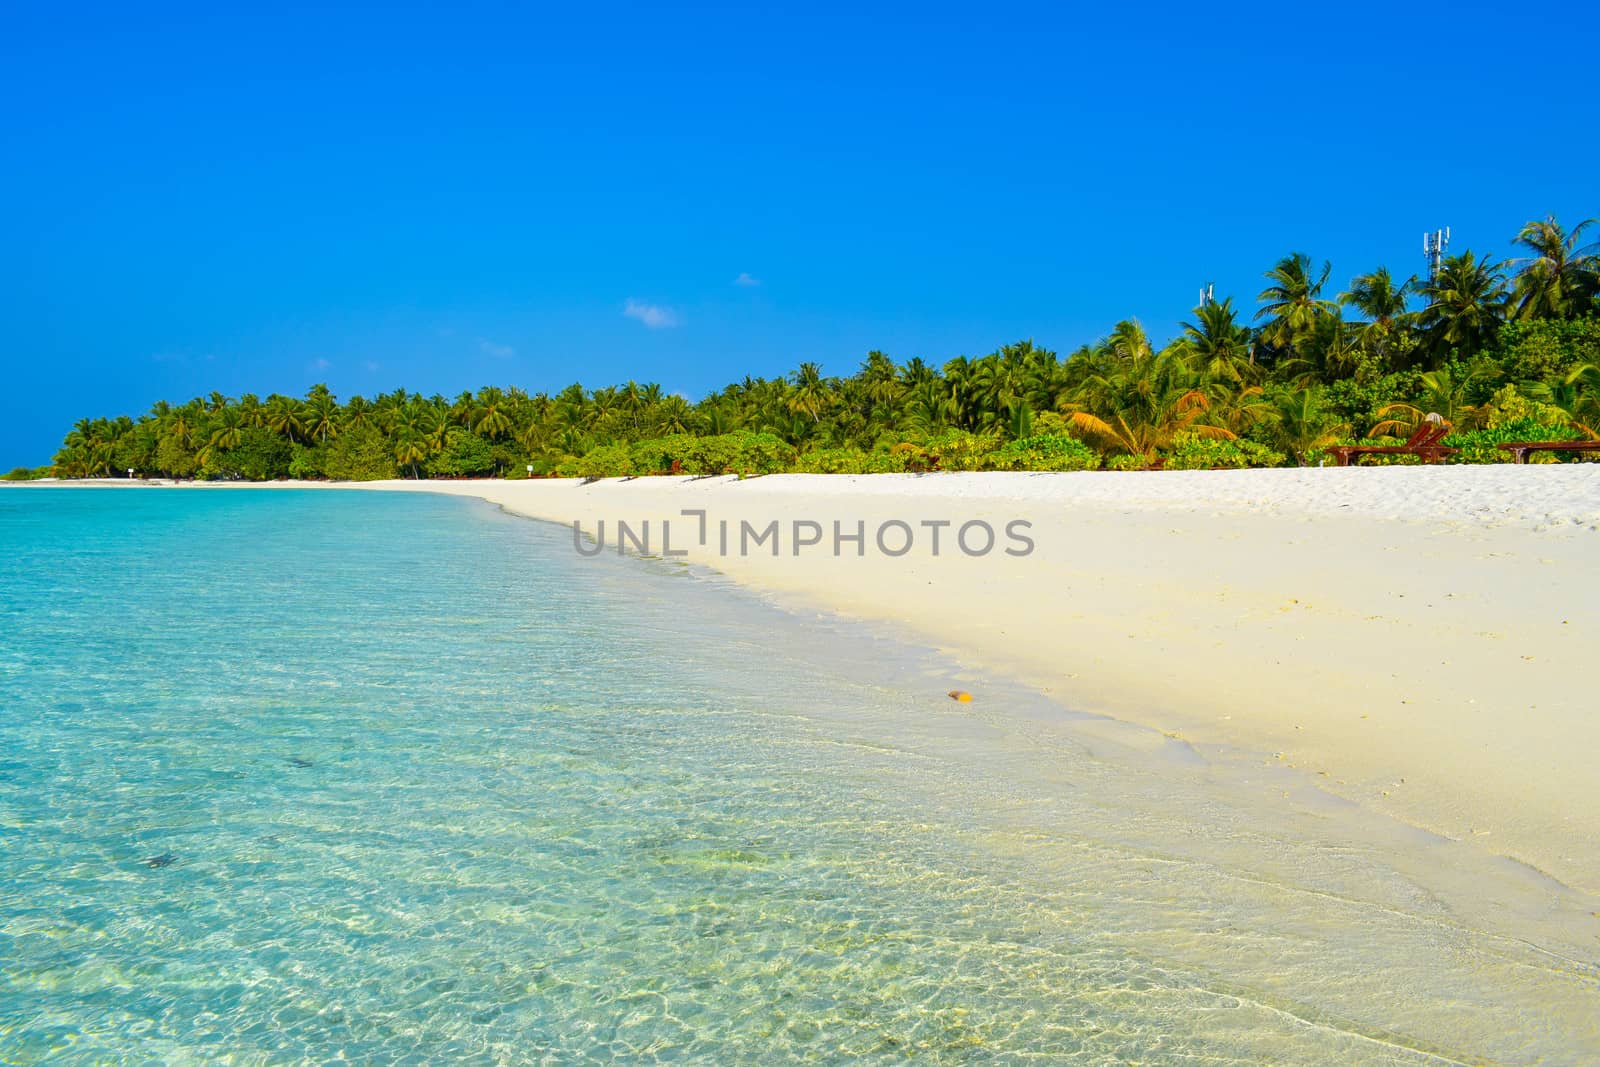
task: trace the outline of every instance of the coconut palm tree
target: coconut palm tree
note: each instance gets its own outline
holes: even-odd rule
[[[487,387],[479,391],[472,413],[471,430],[490,442],[502,440],[513,431],[513,423],[507,412],[511,405],[502,390],[492,387]]]
[[[167,434],[181,446],[186,448],[191,445],[195,428],[193,416],[187,405],[172,410],[166,428]]]
[[[1115,360],[1134,361],[1147,358],[1154,352],[1147,333],[1138,319],[1129,319],[1117,322],[1111,333],[1100,345],[1101,353]]]
[[[262,406],[258,397],[252,393],[246,393],[241,395],[236,405],[241,413],[244,427],[260,427],[262,418]]]
[[[1304,387],[1296,390],[1279,392],[1272,397],[1273,432],[1276,442],[1303,467],[1310,453],[1333,443],[1348,430],[1348,425],[1326,408],[1321,388]]]
[[[1574,427],[1582,431],[1591,439],[1600,439],[1600,365],[1586,364],[1574,368],[1563,383],[1562,398],[1566,403],[1558,405],[1565,411]]]
[[[1596,309],[1596,297],[1600,292],[1600,242],[1579,244],[1585,231],[1599,221],[1593,218],[1583,220],[1569,232],[1564,230],[1552,214],[1541,221],[1529,221],[1512,242],[1530,254],[1511,262],[1515,269],[1514,317],[1520,320],[1540,318],[1572,318]]]
[[[1194,309],[1196,323],[1182,322],[1183,338],[1206,376],[1214,380],[1240,383],[1255,376],[1249,328],[1237,323],[1230,297],[1218,302],[1204,303]]]
[[[1518,387],[1528,398],[1560,410],[1572,428],[1579,430],[1590,440],[1600,439],[1600,366],[1589,364],[1574,368],[1565,380],[1554,385],[1544,382],[1521,383]]]
[[[637,429],[640,421],[640,417],[646,406],[642,390],[636,381],[630,379],[619,389],[619,395],[623,409],[630,416],[633,427]]]
[[[1009,412],[1023,402],[1025,387],[1022,362],[1013,356],[1008,358],[1000,353],[995,353],[974,362],[971,366],[966,389],[961,397],[965,403],[964,422],[970,429],[986,429],[1007,418]]]
[[[1359,329],[1353,328],[1344,321],[1341,309],[1336,308],[1332,313],[1319,317],[1301,344],[1302,357],[1295,368],[1299,373],[1296,383],[1302,386],[1314,383],[1323,379],[1347,376],[1356,366],[1359,355]]]
[[[868,353],[856,377],[861,387],[861,394],[869,420],[886,421],[900,397],[903,390],[899,375],[899,369],[891,358],[881,351],[873,350]]]
[[[1463,356],[1470,356],[1493,344],[1504,316],[1507,303],[1507,284],[1501,268],[1487,257],[1479,261],[1470,250],[1461,255],[1445,258],[1437,275],[1422,289],[1429,303],[1417,317],[1435,361],[1442,359],[1453,349]]]
[[[901,377],[904,384],[909,387],[916,387],[937,380],[939,371],[929,365],[920,357],[913,357],[907,362],[902,370]]]
[[[227,450],[236,448],[242,443],[243,417],[236,408],[228,407],[217,410],[211,421],[211,428],[207,444],[207,450]]]
[[[418,465],[426,460],[429,454],[428,447],[423,435],[407,426],[403,426],[398,430],[395,442],[395,458],[402,467],[409,466],[414,479],[420,477]]]
[[[1148,464],[1181,433],[1190,432],[1206,437],[1232,439],[1238,435],[1226,428],[1204,421],[1212,404],[1205,391],[1196,385],[1192,372],[1175,353],[1166,352],[1123,366],[1110,375],[1095,374],[1085,381],[1066,405],[1067,424],[1084,436],[1131,455],[1142,456]]]
[[[263,424],[269,429],[293,442],[303,440],[305,435],[305,425],[300,402],[291,397],[277,394],[272,394],[263,409]]]
[[[424,462],[441,447],[449,425],[448,413],[441,406],[437,407],[425,401],[414,398],[403,406],[395,409],[391,418],[390,433],[394,442],[394,452],[397,463],[403,467],[410,466],[413,478],[420,477],[419,464]]]
[[[1277,350],[1293,348],[1300,337],[1310,330],[1319,316],[1332,312],[1335,302],[1322,298],[1321,294],[1331,272],[1331,264],[1325,262],[1319,272],[1314,272],[1310,258],[1304,253],[1296,252],[1281,260],[1263,276],[1271,283],[1256,298],[1263,304],[1254,317],[1266,320],[1261,330],[1261,339]]]
[[[906,429],[930,435],[948,424],[949,400],[940,382],[935,378],[924,380],[909,388],[903,400],[901,423]]]
[[[1390,328],[1403,321],[1408,312],[1408,298],[1416,283],[1414,276],[1396,284],[1388,268],[1380,267],[1370,273],[1356,276],[1352,281],[1350,289],[1339,296],[1338,301],[1341,305],[1354,308],[1366,318],[1367,324]]]
[[[692,412],[688,403],[682,396],[674,394],[662,398],[655,408],[660,430],[665,434],[691,433]]]
[[[1388,363],[1394,337],[1409,326],[1411,315],[1408,309],[1408,301],[1417,284],[1415,275],[1397,283],[1387,267],[1381,267],[1369,273],[1356,276],[1352,281],[1350,289],[1339,296],[1338,301],[1344,307],[1354,308],[1366,320],[1356,324],[1356,342],[1364,350],[1372,353],[1384,363]]]
[[[820,413],[829,401],[829,390],[821,375],[819,363],[811,362],[802,362],[792,378],[792,386],[787,405],[790,411],[809,415],[814,422],[820,422]]]
[[[309,437],[323,443],[339,433],[338,423],[340,409],[335,397],[329,392],[326,386],[320,385],[314,387],[309,393],[302,409],[305,428]]]
[[[454,426],[448,410],[439,405],[421,405],[417,411],[414,426],[429,457],[443,452],[448,442],[450,433]]]

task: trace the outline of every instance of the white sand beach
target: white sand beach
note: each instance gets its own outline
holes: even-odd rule
[[[615,551],[617,520],[652,528],[651,552],[659,553],[661,522],[672,521],[671,548],[801,610],[826,610],[893,624],[975,666],[1011,673],[1074,707],[1155,728],[1201,746],[1229,745],[1295,767],[1325,790],[1432,831],[1517,859],[1585,892],[1600,892],[1600,771],[1600,717],[1594,710],[1594,637],[1600,627],[1600,465],[1218,471],[1214,472],[682,478],[376,483],[371,488],[480,496],[518,514],[605,530],[606,551]],[[999,536],[992,552],[969,557],[951,544],[956,527],[975,518],[991,523]],[[903,520],[916,536],[910,552],[888,557],[875,543],[874,533],[888,520]],[[766,542],[740,555],[739,523],[761,530],[779,521],[779,554]],[[1029,521],[1032,554],[1007,556],[1006,522]],[[793,552],[795,520],[821,523],[824,543]],[[864,556],[849,542],[832,554],[833,521],[847,534],[865,522]],[[950,521],[934,557],[924,521]],[[705,509],[709,525],[706,545],[684,509]],[[725,519],[732,530],[729,554],[721,554],[717,530]],[[906,535],[891,527],[884,543],[897,552]]]

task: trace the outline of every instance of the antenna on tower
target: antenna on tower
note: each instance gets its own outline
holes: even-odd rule
[[[1429,279],[1430,283],[1436,280],[1440,269],[1442,260],[1450,239],[1450,231],[1449,226],[1423,235],[1423,248],[1425,257],[1429,263]]]
[[[1202,307],[1209,306],[1214,303],[1214,283],[1207,282],[1199,291],[1199,305]]]

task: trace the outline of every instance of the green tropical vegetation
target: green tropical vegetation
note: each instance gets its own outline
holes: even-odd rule
[[[1334,443],[1402,441],[1430,411],[1450,420],[1457,462],[1497,462],[1499,441],[1600,438],[1600,258],[1588,220],[1568,230],[1549,218],[1526,224],[1512,242],[1519,255],[1504,262],[1469,251],[1445,259],[1432,279],[1399,278],[1383,267],[1355,276],[1342,293],[1329,289],[1332,267],[1297,251],[1268,268],[1252,314],[1225,299],[1197,306],[1177,337],[1158,347],[1134,318],[1118,322],[1104,340],[1061,356],[1028,340],[934,367],[916,357],[902,364],[874,350],[850,376],[828,376],[812,361],[781,378],[747,377],[695,402],[636,381],[592,390],[576,383],[553,395],[490,387],[451,398],[398,391],[341,402],[320,384],[302,398],[212,395],[178,404],[160,402],[141,417],[82,419],[70,429],[50,468],[16,469],[5,478],[151,476],[211,479],[365,479],[810,472],[853,473],[958,470],[1192,469],[1316,464]]]

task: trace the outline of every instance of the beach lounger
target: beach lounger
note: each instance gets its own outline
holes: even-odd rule
[[[1449,455],[1453,455],[1459,450],[1442,445],[1442,439],[1451,431],[1451,424],[1436,414],[1429,414],[1418,428],[1404,444],[1388,446],[1332,446],[1328,450],[1335,458],[1337,466],[1350,465],[1364,455],[1415,455],[1425,463],[1437,463]]]
[[[1506,442],[1498,444],[1498,449],[1510,451],[1513,456],[1513,462],[1519,464],[1524,463],[1529,453],[1539,451],[1560,451],[1583,452],[1600,451],[1600,441],[1576,441]]]

